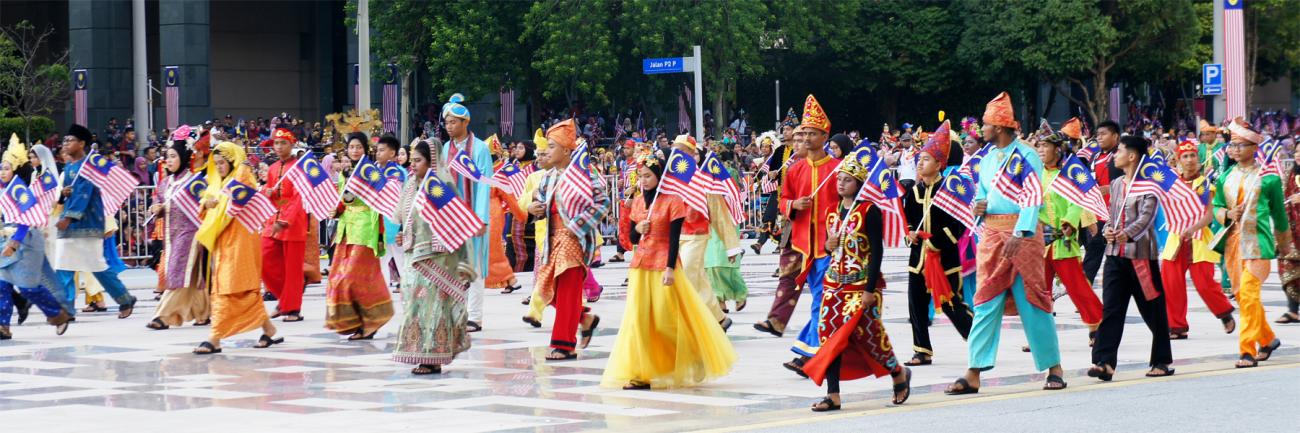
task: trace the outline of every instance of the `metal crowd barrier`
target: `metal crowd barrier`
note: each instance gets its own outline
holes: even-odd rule
[[[150,242],[154,237],[155,230],[161,230],[161,226],[157,224],[157,220],[150,218],[149,207],[154,203],[154,186],[141,186],[136,188],[134,192],[122,206],[117,215],[118,230],[116,234],[117,248],[120,258],[130,267],[143,267],[157,252],[161,242]]]

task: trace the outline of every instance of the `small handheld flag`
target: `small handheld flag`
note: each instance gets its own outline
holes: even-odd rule
[[[705,192],[710,189],[703,176],[697,176],[697,167],[693,158],[674,148],[667,161],[664,176],[660,183],[659,190],[661,194],[675,195],[681,198],[687,206],[707,216],[708,212]]]
[[[3,197],[0,197],[0,210],[6,222],[34,227],[44,227],[48,222],[49,213],[40,203],[38,197],[19,177],[15,176],[5,188],[3,192]]]
[[[104,208],[105,215],[115,215],[121,207],[122,203],[132,194],[139,181],[132,175],[106,157],[96,152],[91,152],[78,172],[78,177],[83,178],[90,182],[100,190],[101,201]]]
[[[258,233],[266,222],[276,214],[276,208],[266,196],[252,187],[233,179],[223,188],[230,196],[230,201],[226,211],[227,215],[233,217],[252,233]]]
[[[942,210],[955,218],[969,229],[974,230],[976,225],[972,206],[975,194],[975,190],[970,180],[958,174],[954,173],[944,178],[941,188],[934,198],[934,204]]]
[[[1068,201],[1094,214],[1101,221],[1107,221],[1109,217],[1109,211],[1102,196],[1101,189],[1092,174],[1091,170],[1075,155],[1069,155],[1063,163],[1059,174],[1049,187],[1054,192],[1060,195]]]
[[[400,201],[400,185],[396,180],[385,175],[375,163],[364,155],[345,184],[345,190],[351,192],[360,198],[373,209],[391,221],[398,221],[397,208]]]
[[[340,196],[338,191],[323,168],[309,152],[300,158],[287,173],[284,179],[291,182],[302,197],[304,211],[305,210],[320,220],[327,220],[333,217],[340,200]]]
[[[470,209],[464,202],[457,197],[454,190],[440,180],[430,171],[421,184],[422,197],[420,215],[430,227],[435,237],[450,250],[457,249],[484,227],[483,222]]]
[[[1020,207],[1028,207],[1041,206],[1043,202],[1042,185],[1037,173],[1017,148],[1012,153],[1005,164],[1003,169],[994,183],[994,187],[1007,198],[1015,201]]]

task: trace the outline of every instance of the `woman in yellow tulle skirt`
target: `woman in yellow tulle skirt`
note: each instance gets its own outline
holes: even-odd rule
[[[638,181],[645,195],[633,204],[631,216],[637,227],[632,236],[636,246],[629,272],[627,300],[622,324],[602,379],[602,386],[629,389],[667,388],[693,385],[729,374],[736,359],[735,351],[723,331],[687,279],[674,275],[678,266],[677,249],[682,225],[687,208],[679,197],[666,195],[656,198],[657,186],[664,165],[661,159],[649,157],[641,163]]]

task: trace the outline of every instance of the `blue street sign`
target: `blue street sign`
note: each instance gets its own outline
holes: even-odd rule
[[[683,58],[655,58],[643,59],[643,74],[656,74],[679,73],[684,72],[684,65],[685,63]]]
[[[1202,94],[1207,95],[1219,95],[1223,94],[1223,66],[1220,64],[1203,64]]]

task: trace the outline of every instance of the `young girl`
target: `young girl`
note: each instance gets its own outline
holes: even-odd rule
[[[391,299],[381,272],[379,257],[383,255],[385,246],[382,231],[382,216],[349,192],[343,194],[342,211],[338,219],[338,228],[336,236],[336,253],[330,274],[326,293],[327,299],[326,327],[344,335],[351,334],[348,340],[368,340],[373,338],[378,329],[388,322],[394,314]],[[347,152],[350,161],[359,161],[370,152],[369,140],[364,133],[353,133],[348,137]],[[346,183],[346,178],[340,178],[340,190]]]
[[[64,293],[64,289],[45,255],[45,242],[41,230],[13,222],[12,217],[6,214],[3,229],[0,233],[0,245],[4,245],[0,257],[0,341],[13,338],[9,327],[14,305],[11,297],[14,287],[30,303],[37,306],[47,317],[47,323],[56,326],[56,333],[62,336],[72,318],[71,314],[52,293]],[[16,179],[13,162],[7,159],[0,163],[0,190],[13,195],[25,194],[26,200],[36,200],[28,188],[5,189]],[[21,204],[22,197],[14,197]]]

